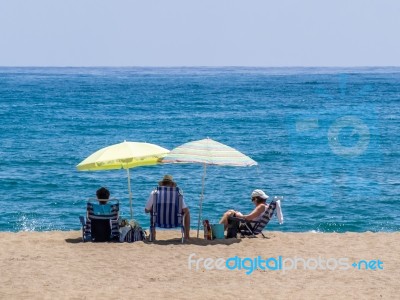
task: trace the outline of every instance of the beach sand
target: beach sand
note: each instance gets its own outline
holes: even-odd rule
[[[0,262],[1,266],[0,287],[0,299],[149,299],[207,299],[219,297],[225,299],[400,299],[400,233],[294,233],[266,232],[267,239],[253,238],[206,241],[202,239],[192,239],[189,243],[181,244],[179,231],[158,231],[158,241],[151,243],[143,242],[129,243],[81,243],[80,231],[52,232],[38,232],[0,233]],[[222,269],[205,270],[201,262],[196,272],[196,262],[192,263],[189,270],[188,258],[193,252],[197,258],[225,259],[236,256],[254,258],[260,256],[265,259],[271,257],[316,259],[347,258],[350,268],[345,270],[310,270],[304,270],[301,263],[296,270],[255,270],[251,275],[246,275],[246,270],[234,270]],[[369,270],[354,268],[349,264],[361,260],[379,260],[383,263],[383,269]],[[334,267],[335,261],[330,260],[330,268]],[[310,263],[311,268],[316,264]],[[289,266],[289,260],[285,263]]]

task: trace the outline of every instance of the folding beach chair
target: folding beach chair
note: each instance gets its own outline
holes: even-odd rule
[[[89,200],[87,204],[87,218],[81,216],[79,217],[82,225],[82,237],[84,242],[90,241],[94,242],[98,242],[119,241],[119,225],[118,221],[119,215],[119,200],[111,200],[105,204],[94,203]]]
[[[246,221],[245,219],[232,216],[228,218],[228,230],[233,228],[233,231],[237,230],[241,235],[241,237],[256,237],[260,232],[264,239],[265,237],[262,231],[267,225],[275,212],[278,200],[276,201],[272,201],[269,205],[267,209],[264,213],[262,217],[259,221]]]
[[[150,223],[150,242],[155,240],[154,232],[156,227],[163,228],[175,228],[180,227],[182,235],[182,244],[184,240],[184,222],[185,214],[182,214],[183,198],[182,194],[178,187],[158,186],[156,191],[153,195],[153,203],[151,212]]]

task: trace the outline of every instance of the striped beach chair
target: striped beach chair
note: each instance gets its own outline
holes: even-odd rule
[[[182,213],[183,197],[181,192],[179,188],[175,187],[159,186],[153,194],[153,203],[150,220],[150,241],[154,241],[155,237],[154,235],[156,227],[163,228],[175,228],[180,227],[182,235],[182,244],[184,240],[184,217],[185,217]]]
[[[272,201],[269,205],[267,209],[264,213],[262,217],[259,221],[247,221],[242,218],[234,217],[228,217],[228,223],[234,226],[238,226],[237,230],[241,235],[241,237],[256,237],[256,235],[261,234],[265,239],[265,237],[262,231],[266,227],[270,220],[273,216],[275,212],[277,204],[277,201]]]
[[[94,242],[98,242],[119,241],[119,225],[118,221],[119,215],[119,200],[110,200],[108,203],[104,204],[95,203],[90,201],[87,204],[87,216],[86,221],[83,216],[80,216],[80,220],[82,225],[82,237],[84,242],[90,241]]]

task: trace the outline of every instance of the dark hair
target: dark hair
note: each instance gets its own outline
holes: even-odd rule
[[[174,187],[176,187],[176,183],[172,181],[168,180],[164,180],[159,182],[159,186]]]
[[[264,199],[258,196],[254,197],[251,198],[254,199],[255,199],[257,204],[264,203],[266,202],[266,199]]]
[[[100,187],[102,188],[99,188],[96,192],[97,199],[102,200],[108,200],[110,196],[110,193],[108,189],[104,187]]]

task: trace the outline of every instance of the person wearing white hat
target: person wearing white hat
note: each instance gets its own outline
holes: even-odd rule
[[[269,197],[264,191],[260,189],[255,189],[251,194],[251,200],[255,206],[254,210],[249,214],[245,215],[238,211],[233,210],[229,210],[225,212],[219,223],[224,225],[225,230],[227,229],[228,225],[228,218],[231,216],[242,218],[243,218],[248,221],[257,221],[262,217],[264,213],[268,208],[269,205],[266,204],[266,201]]]

